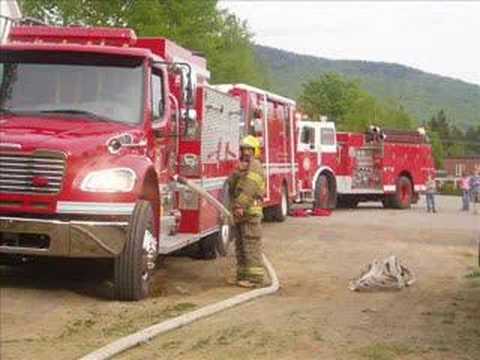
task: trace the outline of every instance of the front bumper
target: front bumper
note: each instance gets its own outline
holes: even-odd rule
[[[32,255],[71,257],[90,257],[101,258],[118,256],[122,251],[127,239],[128,221],[68,221],[45,219],[0,216],[0,253],[7,254]]]

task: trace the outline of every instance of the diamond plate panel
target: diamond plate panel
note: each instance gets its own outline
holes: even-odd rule
[[[205,115],[201,138],[202,138],[202,150],[201,157],[204,164],[215,163],[226,160],[239,159],[240,124],[242,113],[239,100],[216,90],[210,88],[206,88],[205,99]]]

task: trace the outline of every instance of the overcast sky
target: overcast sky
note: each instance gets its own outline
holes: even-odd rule
[[[390,1],[378,2],[265,1],[239,1],[225,0],[220,2],[220,7],[227,8],[243,19],[247,20],[249,27],[255,34],[255,40],[258,44],[267,45],[300,53],[335,59],[353,59],[392,62],[407,65],[429,72],[460,79],[480,85],[480,2],[394,2]]]

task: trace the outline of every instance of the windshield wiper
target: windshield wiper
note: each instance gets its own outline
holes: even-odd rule
[[[53,110],[42,110],[38,112],[41,113],[46,113],[44,114],[52,113],[65,114],[82,115],[94,120],[109,122],[115,122],[115,120],[111,119],[110,118],[98,115],[92,112],[82,110],[70,109],[55,109]]]

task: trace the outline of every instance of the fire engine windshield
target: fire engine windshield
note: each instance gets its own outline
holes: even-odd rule
[[[139,123],[141,119],[143,100],[143,72],[142,59],[136,58],[124,58],[95,54],[58,54],[20,53],[6,52],[0,55],[0,110],[15,114],[29,113],[42,114],[61,114],[68,118],[82,116],[94,120],[102,120],[133,124]]]

